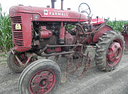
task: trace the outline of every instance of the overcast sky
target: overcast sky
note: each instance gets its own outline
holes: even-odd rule
[[[71,8],[71,10],[76,11],[78,11],[78,8],[79,4],[84,2],[88,4],[90,7],[92,12],[91,13],[93,14],[93,18],[96,18],[94,17],[99,16],[101,18],[106,18],[110,17],[111,20],[114,20],[116,18],[118,20],[128,20],[128,0],[64,0],[64,9]],[[51,5],[51,0],[0,0],[0,2],[2,6],[3,12],[9,13],[8,12],[10,7],[15,5],[22,4],[26,6],[31,6],[46,7],[48,5],[52,6]],[[55,2],[55,7],[56,9],[60,9],[61,5],[61,0],[57,0],[57,2]]]

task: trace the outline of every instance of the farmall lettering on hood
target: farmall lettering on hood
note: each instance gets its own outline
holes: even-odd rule
[[[81,14],[81,16],[80,20],[84,22],[86,21],[86,17],[85,15],[78,12],[76,12],[69,10],[62,10],[50,8],[37,7],[33,7],[27,6],[29,7],[25,6],[15,6],[11,7],[9,12],[11,17],[12,16],[13,16],[17,14],[18,13],[26,13],[30,15],[31,15],[31,17],[32,21],[36,20],[37,22],[38,20],[41,21],[39,20],[46,21],[62,21],[66,22],[65,21],[77,22],[79,21],[79,17]]]

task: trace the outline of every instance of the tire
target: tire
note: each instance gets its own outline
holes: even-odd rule
[[[46,59],[43,59],[35,61],[26,67],[21,74],[19,78],[18,86],[20,94],[54,94],[61,80],[61,72],[60,68],[57,63],[56,63],[53,61]],[[52,78],[49,78],[50,77]]]
[[[95,62],[97,67],[101,70],[106,71],[110,71],[115,69],[118,65],[122,57],[124,50],[124,38],[119,32],[113,31],[108,31],[106,34],[105,32],[101,38],[100,37],[97,45],[96,43],[96,47]]]
[[[14,55],[10,50],[7,57],[7,64],[9,68],[13,71],[17,73],[22,72],[24,68],[20,66],[19,66],[14,62],[17,62]]]
[[[24,52],[22,53],[18,52],[14,54],[13,55],[12,51],[9,51],[7,58],[7,63],[9,68],[13,71],[17,73],[21,73],[25,68],[27,66],[32,62],[36,60],[37,60],[37,56],[33,57],[31,57],[30,62],[29,60],[28,65],[27,63],[24,67],[20,65],[16,58],[15,57],[16,54],[17,56],[20,60],[22,63],[23,64],[25,64],[27,62],[28,58],[28,56],[26,54],[29,52]],[[33,53],[28,53],[31,54]]]

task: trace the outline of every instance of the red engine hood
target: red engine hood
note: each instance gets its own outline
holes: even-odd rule
[[[41,20],[44,21],[67,21],[74,22],[78,22],[79,20],[80,14],[81,16],[80,21],[84,22],[86,21],[86,17],[85,15],[78,12],[76,12],[69,10],[62,10],[50,8],[38,7],[24,6],[14,6],[10,8],[9,12],[10,16],[12,16],[17,13],[23,13],[32,14],[33,18],[36,14],[36,17],[38,14],[39,18],[38,20],[41,21]],[[34,18],[33,20],[35,20]]]

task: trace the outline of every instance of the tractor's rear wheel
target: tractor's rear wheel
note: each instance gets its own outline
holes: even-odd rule
[[[95,62],[97,66],[100,70],[109,71],[110,71],[116,68],[120,61],[123,54],[124,48],[124,39],[122,35],[118,32],[114,31],[110,31],[104,34],[103,35],[100,39],[99,37],[99,41],[97,45],[96,43],[96,51],[95,58]]]
[[[60,68],[57,63],[56,63],[53,61],[46,59],[40,59],[42,60],[38,60],[32,63],[25,68],[21,74],[19,80],[19,90],[20,94],[54,94],[61,80],[61,72]]]
[[[7,63],[9,68],[13,71],[19,73],[17,72],[22,72],[26,66],[32,62],[38,59],[36,58],[38,57],[31,57],[31,58],[28,63],[28,64],[26,64],[27,61],[29,57],[25,54],[27,54],[27,52],[19,53],[21,52],[14,53],[11,51],[9,51],[7,58]],[[22,63],[22,65],[25,65],[23,66],[22,67],[17,59],[18,58]],[[16,58],[16,55],[18,57]],[[32,54],[31,52],[30,54]]]

